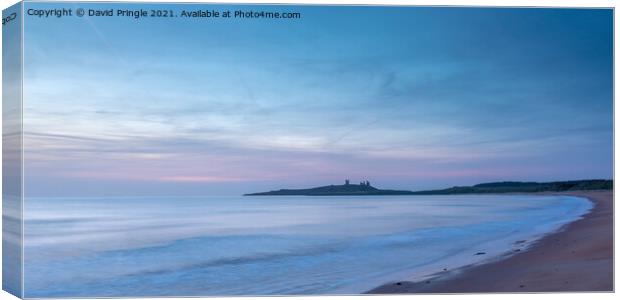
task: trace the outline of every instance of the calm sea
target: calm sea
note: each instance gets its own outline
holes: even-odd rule
[[[28,198],[25,204],[25,297],[252,295],[343,294],[361,293],[388,281],[417,278],[487,259],[525,247],[535,239],[581,216],[593,206],[583,198],[560,196],[468,195],[462,196],[291,197],[172,197],[118,198]]]

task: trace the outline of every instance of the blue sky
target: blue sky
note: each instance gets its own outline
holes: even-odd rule
[[[258,6],[243,9],[301,12],[301,20],[241,20],[82,18],[41,19],[28,16],[25,27],[25,125],[27,193],[38,196],[73,195],[234,194],[288,187],[302,187],[368,179],[376,186],[387,188],[426,189],[500,180],[557,180],[612,177],[612,10],[376,7]],[[82,8],[150,8],[144,5],[85,4]],[[187,5],[185,9],[235,9],[228,6]],[[51,5],[29,3],[28,7],[44,8]]]

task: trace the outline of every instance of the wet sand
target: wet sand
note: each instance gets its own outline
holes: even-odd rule
[[[438,293],[497,292],[558,292],[581,291],[613,291],[613,191],[584,191],[578,192],[554,193],[557,194],[581,196],[590,199],[594,204],[594,208],[581,219],[567,225],[557,232],[547,235],[526,249],[518,249],[519,242],[515,241],[517,250],[501,259],[478,265],[470,266],[454,270],[439,270],[435,276],[422,282],[392,282],[368,291],[369,294]]]

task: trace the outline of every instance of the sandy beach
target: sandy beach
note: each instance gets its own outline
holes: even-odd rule
[[[405,281],[389,283],[366,292],[370,294],[411,293],[454,293],[477,292],[557,292],[580,291],[613,291],[613,191],[583,191],[557,194],[581,196],[590,199],[595,205],[593,209],[581,219],[564,226],[561,230],[544,237],[526,249],[518,248],[519,241],[515,241],[516,251],[500,259],[495,259],[484,264],[474,265],[454,270],[439,270],[435,276],[422,282],[413,282]]]

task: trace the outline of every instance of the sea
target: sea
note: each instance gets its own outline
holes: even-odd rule
[[[403,280],[420,280],[468,265],[491,261],[526,248],[539,238],[586,214],[594,206],[587,199],[570,196],[490,195],[444,195],[438,196],[358,196],[344,197],[264,196],[156,197],[26,198],[24,214],[24,288],[26,297],[116,297],[263,295],[321,295],[360,294],[385,283]]]

